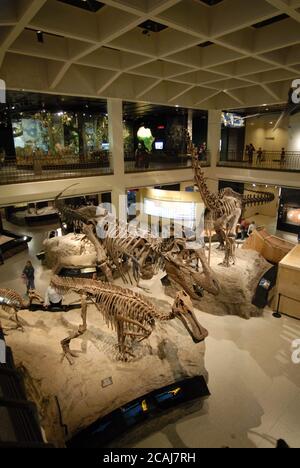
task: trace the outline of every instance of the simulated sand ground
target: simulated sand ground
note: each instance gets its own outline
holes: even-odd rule
[[[116,333],[107,328],[102,316],[90,304],[88,315],[88,332],[82,337],[71,342],[71,349],[79,352],[74,366],[70,366],[66,359],[62,360],[60,341],[77,328],[80,323],[80,310],[74,310],[67,313],[34,312],[22,311],[20,316],[24,322],[24,332],[11,330],[7,337],[7,343],[12,347],[16,364],[23,370],[29,397],[37,403],[42,424],[47,440],[58,446],[64,446],[65,435],[59,421],[59,404],[63,422],[68,428],[68,438],[96,420],[124,404],[155,389],[185,378],[200,375],[208,376],[205,367],[205,343],[194,344],[180,321],[174,320],[170,322],[158,323],[151,337],[137,346],[135,359],[126,363],[117,361]],[[253,252],[238,252],[238,264],[229,270],[218,266],[214,266],[223,285],[219,305],[218,300],[207,295],[203,300],[203,307],[213,314],[238,313],[238,304],[249,300],[257,282],[269,265]],[[142,286],[149,289],[143,293],[163,310],[170,310],[173,300],[165,295],[160,279],[165,275],[161,273],[150,281],[143,282]],[[196,314],[200,323],[205,314],[199,310],[202,304],[198,304]],[[65,298],[65,303],[74,302],[79,296],[70,295]],[[102,381],[112,377],[112,385],[102,388]],[[0,316],[4,328],[10,325],[4,318],[6,314],[1,311]],[[222,258],[221,254],[214,254],[213,264],[217,265]],[[142,290],[134,288],[138,293]]]

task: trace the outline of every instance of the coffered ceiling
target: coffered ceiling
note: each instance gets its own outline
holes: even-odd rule
[[[212,108],[235,109],[274,104],[286,103],[291,81],[300,76],[300,0],[100,0],[1,0],[0,17],[0,78],[5,80],[8,89],[23,90],[97,98],[113,97],[128,100],[206,109]]]

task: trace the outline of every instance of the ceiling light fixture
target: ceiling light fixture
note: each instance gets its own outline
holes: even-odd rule
[[[44,39],[43,32],[39,30],[35,33],[37,34],[37,39],[39,43],[44,43]]]

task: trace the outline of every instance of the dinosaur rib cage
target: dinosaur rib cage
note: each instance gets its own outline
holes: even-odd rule
[[[123,332],[128,334],[132,333],[144,336],[149,336],[154,328],[156,318],[163,320],[152,304],[151,304],[140,295],[128,289],[121,288],[118,286],[96,280],[67,278],[55,276],[51,278],[51,284],[62,295],[70,291],[72,291],[80,295],[86,295],[97,305],[103,316],[107,326],[115,330],[123,323]]]
[[[14,290],[10,289],[3,288],[1,289],[0,290],[0,304],[5,311],[9,311],[10,308],[19,309],[24,308],[25,306],[22,297],[17,293]]]

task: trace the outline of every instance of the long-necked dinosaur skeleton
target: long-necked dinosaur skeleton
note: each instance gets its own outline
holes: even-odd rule
[[[16,328],[20,328],[23,332],[23,327],[20,321],[18,316],[18,312],[22,309],[27,309],[32,303],[35,300],[40,303],[43,303],[43,298],[34,290],[30,290],[28,295],[29,303],[25,303],[22,297],[15,291],[11,289],[7,288],[0,288],[0,305],[4,311],[9,314],[9,319],[16,324]]]
[[[54,276],[51,280],[52,286],[63,295],[71,291],[81,295],[82,312],[81,310],[82,322],[77,331],[72,334],[61,342],[64,354],[72,365],[74,362],[73,358],[78,356],[70,350],[70,342],[74,339],[83,335],[87,329],[87,313],[88,301],[93,302],[97,308],[102,313],[107,325],[117,331],[119,355],[121,360],[127,360],[129,356],[134,356],[133,349],[133,344],[147,339],[151,334],[155,325],[155,320],[166,321],[179,318],[192,338],[195,343],[202,341],[208,336],[208,332],[199,324],[194,314],[192,304],[188,295],[183,291],[178,293],[171,311],[167,313],[157,310],[145,297],[130,290],[122,288],[118,286],[93,280],[68,278]]]
[[[210,191],[207,186],[204,173],[198,160],[194,158],[193,161],[193,165],[195,182],[198,188],[205,206],[210,211],[215,230],[225,247],[225,257],[223,262],[223,266],[230,267],[230,258],[234,263],[233,251],[234,253],[233,245],[235,242],[236,232],[236,228],[242,212],[240,201],[235,197],[225,195],[221,197],[217,194]]]
[[[204,173],[198,160],[193,157],[193,165],[195,181],[206,207],[209,211],[214,228],[220,240],[221,246],[225,247],[225,257],[222,265],[229,267],[231,263],[235,263],[235,242],[237,226],[243,211],[246,206],[253,206],[272,202],[275,197],[271,192],[265,192],[253,191],[253,195],[242,195],[234,191],[230,188],[226,188],[215,194],[210,191],[207,186]]]

